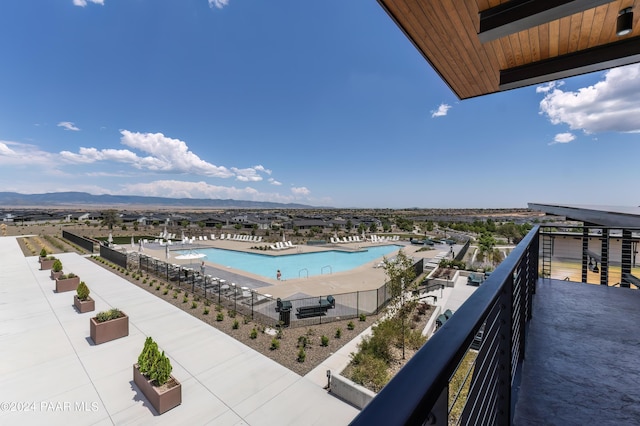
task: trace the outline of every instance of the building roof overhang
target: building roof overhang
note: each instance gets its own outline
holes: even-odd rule
[[[630,64],[640,62],[640,12],[634,13],[633,30],[620,38],[616,33],[616,22],[620,11],[635,4],[633,0],[548,0],[542,1],[520,0],[470,0],[450,1],[428,0],[377,0],[419,51],[460,99],[464,99]]]

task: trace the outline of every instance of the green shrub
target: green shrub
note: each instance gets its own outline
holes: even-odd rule
[[[167,295],[169,291],[169,290],[165,288],[163,291],[163,295]]]
[[[185,295],[183,298],[182,304],[183,303],[187,303],[188,301],[188,296]]]
[[[42,248],[40,252],[40,257],[47,257],[47,252],[45,248]]]
[[[235,310],[232,310],[228,311],[228,316],[231,318],[235,318],[236,316],[236,312]]]
[[[325,346],[324,347],[328,346],[329,340],[329,338],[327,336],[323,335],[321,337],[321,346]]]
[[[239,327],[239,322],[238,320],[234,320],[232,327],[234,329],[238,329]]]
[[[138,366],[141,373],[148,377],[154,365],[160,354],[157,344],[151,337],[147,337],[144,345],[143,349],[138,358]]]
[[[164,351],[156,361],[151,371],[150,378],[154,380],[157,386],[162,386],[169,380],[172,369],[172,366],[169,359],[165,356]]]
[[[302,348],[306,348],[308,344],[308,340],[307,336],[306,336],[302,335],[304,336],[299,336],[297,344],[298,347]]]
[[[359,316],[359,320],[363,322],[366,321],[366,315],[362,313]]]
[[[279,349],[280,345],[280,341],[276,338],[274,336],[271,341],[270,349],[273,350]]]
[[[204,315],[208,315],[210,311],[208,307],[205,307],[203,313]]]
[[[193,301],[191,307],[191,309],[196,309],[198,305],[197,302]]]
[[[204,301],[205,306],[209,307],[211,304],[210,300],[209,299],[205,299],[205,303]]]
[[[174,299],[177,299],[178,295],[178,292],[176,291],[174,291],[173,296]]]
[[[354,330],[355,326],[353,322],[351,320],[347,325],[348,330]]]
[[[224,317],[224,314],[220,312],[216,315],[216,321],[221,322],[219,321],[223,321]]]
[[[297,361],[301,363],[305,361],[306,357],[306,353],[303,347],[300,347],[297,358]]]
[[[89,297],[90,291],[85,282],[81,281],[78,286],[76,290],[78,299],[82,301],[86,301]]]
[[[341,339],[342,334],[342,330],[341,328],[338,328],[336,329],[335,338],[339,339],[340,337]]]
[[[105,311],[99,312],[96,316],[96,321],[99,323],[119,318],[124,316],[123,312],[116,308],[112,308],[112,309]]]
[[[217,312],[221,312],[222,310],[222,306],[221,304],[217,304],[215,308],[215,309]]]
[[[157,285],[155,289],[157,290],[155,291],[159,291],[161,287],[161,285]]]
[[[53,264],[52,266],[52,270],[55,272],[61,272],[63,268],[62,262],[58,259],[56,259]]]
[[[363,354],[359,353],[352,358],[353,368],[352,372],[349,378],[356,383],[367,387],[377,392],[387,383],[389,379],[387,371],[387,365],[383,360],[376,358],[370,354]]]
[[[250,338],[252,339],[256,339],[258,334],[258,332],[256,328],[255,327],[251,330],[250,334]]]

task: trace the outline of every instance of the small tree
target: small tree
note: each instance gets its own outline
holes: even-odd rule
[[[88,299],[90,292],[89,288],[87,286],[84,281],[81,281],[78,286],[76,291],[78,299],[82,301],[86,301]]]
[[[42,248],[40,252],[40,257],[47,257],[47,252],[45,248]]]
[[[385,272],[389,279],[389,285],[391,300],[390,306],[393,315],[401,320],[402,337],[401,342],[403,359],[405,359],[405,326],[406,320],[415,305],[415,301],[411,298],[407,300],[406,294],[413,294],[413,290],[418,286],[415,280],[415,271],[412,260],[400,249],[394,261],[384,258],[383,265]]]
[[[149,377],[151,371],[159,356],[160,355],[157,343],[153,341],[152,337],[147,337],[144,345],[143,349],[138,358],[138,366],[141,373]]]
[[[59,259],[56,259],[53,264],[52,266],[52,270],[55,272],[61,272],[63,268],[62,263]]]

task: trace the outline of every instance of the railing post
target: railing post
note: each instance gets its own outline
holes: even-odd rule
[[[423,425],[448,426],[448,386],[443,388],[443,389],[440,395],[436,401],[424,422]]]
[[[512,324],[512,306],[513,286],[514,276],[510,275],[501,290],[500,298],[499,329],[498,369],[497,397],[496,418],[496,424],[509,424],[510,418],[511,394],[511,366]]]

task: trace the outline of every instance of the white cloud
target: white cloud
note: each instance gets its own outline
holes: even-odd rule
[[[104,5],[104,0],[73,0],[73,3],[75,6],[84,7],[88,4],[88,2],[96,4]]]
[[[0,141],[0,164],[4,165],[25,166],[30,166],[37,165],[48,169],[55,166],[58,163],[57,158],[57,154],[52,154],[41,150],[33,145],[10,141]]]
[[[552,81],[543,85],[536,87],[536,93],[546,93],[550,91],[556,87],[560,87],[565,84],[564,83],[563,81]]]
[[[262,181],[263,177],[258,174],[258,170],[255,168],[251,168],[239,169],[232,166],[231,171],[236,174],[236,179],[240,181],[247,182],[253,182]]]
[[[101,149],[81,147],[78,154],[63,150],[60,154],[66,161],[74,163],[93,163],[99,161],[112,161],[129,164],[139,169],[167,173],[186,173],[212,177],[227,178],[235,175],[225,167],[213,165],[201,159],[187,148],[186,143],[180,140],[169,138],[160,133],[139,133],[122,130],[122,144],[151,155],[143,157],[127,149],[120,150],[112,149]]]
[[[229,0],[208,0],[209,7],[211,8],[215,7],[219,9],[221,9],[229,4]]]
[[[73,122],[69,122],[65,121],[66,122],[60,122],[56,125],[59,127],[63,127],[66,130],[74,131],[78,131],[80,130],[79,128],[75,126]]]
[[[554,141],[548,144],[551,145],[561,143],[568,143],[572,141],[576,138],[572,133],[566,132],[568,133],[562,133],[556,134],[555,138],[554,136]]]
[[[266,174],[271,175],[272,171],[263,167],[262,165],[257,165],[253,167],[256,170]]]
[[[292,193],[297,196],[307,196],[311,193],[310,192],[306,187],[292,187],[291,190]]]
[[[273,178],[269,178],[268,181],[271,185],[280,186],[282,185],[282,183],[278,181]]]
[[[451,107],[450,105],[443,103],[438,107],[438,109],[434,111],[432,109],[431,114],[432,112],[431,117],[433,118],[437,117],[446,116],[448,112],[448,111]]]
[[[563,91],[555,87],[547,91],[545,97],[540,103],[540,113],[547,115],[552,124],[567,124],[573,130],[581,130],[586,133],[613,132],[640,132],[640,104],[638,100],[640,96],[640,63],[613,69],[606,72],[603,80],[593,85],[573,91]]]
[[[285,203],[293,202],[296,197],[277,193],[264,193],[250,187],[240,188],[211,185],[202,181],[196,182],[173,180],[159,180],[154,182],[129,184],[123,186],[121,191],[116,191],[121,194],[168,197],[173,198],[184,198],[229,199],[259,201],[269,201]]]

